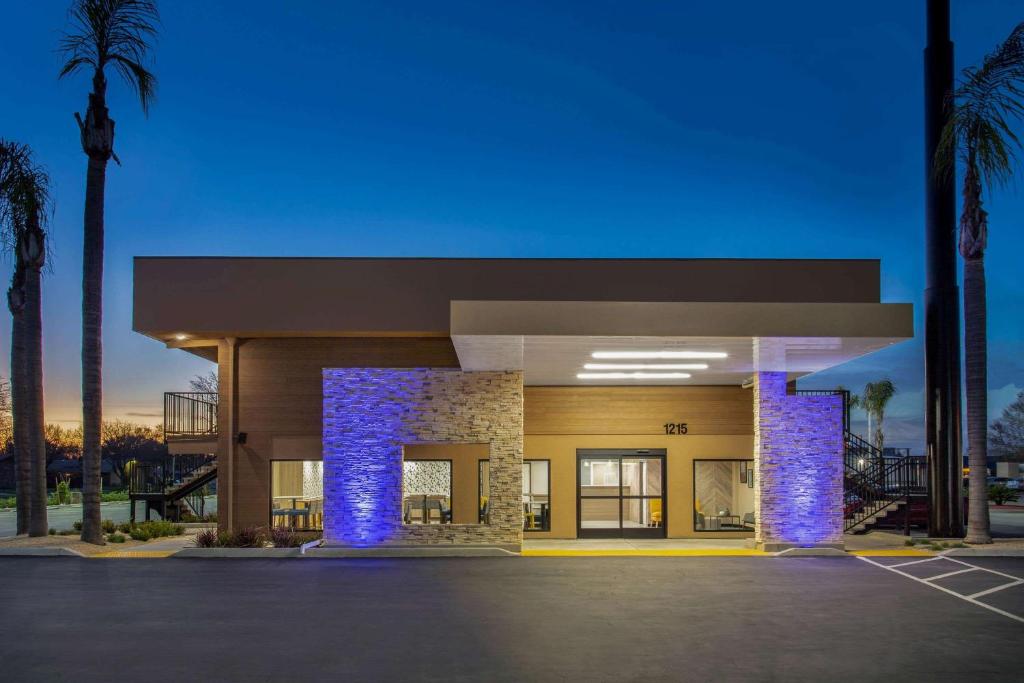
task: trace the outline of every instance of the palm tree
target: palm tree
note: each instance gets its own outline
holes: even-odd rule
[[[872,441],[874,446],[881,452],[884,447],[884,434],[883,430],[884,414],[888,403],[896,392],[896,387],[890,379],[886,378],[875,382],[867,383],[862,394],[856,403],[867,413],[869,424],[868,429],[869,437]],[[871,428],[872,417],[877,421],[873,435],[871,432]]]
[[[944,174],[952,173],[959,159],[964,168],[962,213],[960,219],[959,250],[964,262],[965,365],[969,476],[969,504],[967,541],[971,543],[991,543],[987,495],[987,323],[984,254],[987,243],[987,213],[982,206],[983,189],[991,190],[1009,181],[1013,176],[1014,148],[1021,144],[1008,123],[1024,115],[1024,23],[1020,23],[995,51],[985,57],[981,67],[965,67],[951,101],[952,111],[936,152],[936,170]]]
[[[106,66],[112,67],[139,97],[143,112],[147,113],[155,93],[156,77],[144,66],[159,18],[155,3],[150,0],[75,0],[69,14],[74,29],[60,41],[65,61],[59,77],[71,75],[82,69],[92,70],[92,85],[84,122],[77,112],[82,148],[88,158],[84,220],[82,364],[83,438],[83,512],[82,539],[92,543],[103,544],[100,516],[102,397],[102,286],[104,239],[104,202],[106,165],[110,158],[119,161],[113,150],[114,124],[106,106]]]
[[[45,170],[36,165],[27,146],[0,139],[0,225],[6,244],[15,254],[15,269],[8,295],[8,304],[12,314],[11,369],[14,376],[13,409],[17,465],[18,533],[28,532],[32,536],[44,536],[48,533],[42,366],[41,273],[46,257],[45,225],[48,219],[49,195],[49,178]]]

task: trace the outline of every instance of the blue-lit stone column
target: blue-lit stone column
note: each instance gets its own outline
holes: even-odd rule
[[[367,547],[386,544],[433,544],[438,543],[522,545],[521,487],[523,440],[523,402],[522,375],[518,372],[466,372],[448,369],[425,369],[343,368],[323,371],[324,533],[326,543]],[[490,450],[490,524],[403,525],[401,517],[403,446],[420,443],[488,443]]]
[[[754,391],[755,460],[755,513],[757,521],[755,537],[758,546],[768,550],[780,550],[788,547],[821,546],[843,547],[843,479],[842,404],[839,396],[812,396],[786,395],[786,372],[758,370],[755,374]]]

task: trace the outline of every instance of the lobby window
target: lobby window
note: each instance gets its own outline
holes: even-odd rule
[[[403,460],[403,521],[407,524],[452,524],[452,460]]]
[[[551,512],[550,507],[550,460],[524,460],[522,467],[522,494],[524,514],[524,531],[550,531]]]
[[[753,531],[755,526],[754,503],[754,483],[753,460],[694,460],[694,527],[696,531]]]
[[[293,461],[276,460],[271,462],[271,526],[300,530],[323,530],[323,462],[319,460]]]

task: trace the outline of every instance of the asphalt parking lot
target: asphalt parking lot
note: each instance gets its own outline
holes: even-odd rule
[[[0,606],[0,657],[5,681],[205,680],[224,681],[554,681],[1007,681],[1018,675],[1024,639],[1024,571],[1024,558],[916,561],[923,558],[630,558],[490,558],[326,560],[110,560],[63,558],[0,558]]]

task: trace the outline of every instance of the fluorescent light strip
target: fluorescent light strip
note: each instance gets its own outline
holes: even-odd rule
[[[696,351],[598,351],[592,353],[592,357],[596,359],[717,359],[729,357],[727,353],[723,352]]]
[[[677,363],[655,364],[629,363],[587,363],[583,366],[587,370],[706,370],[709,366],[705,363]]]
[[[591,380],[602,379],[687,379],[691,377],[689,373],[674,372],[592,372],[590,373],[579,373],[576,375],[578,379],[587,379]]]

